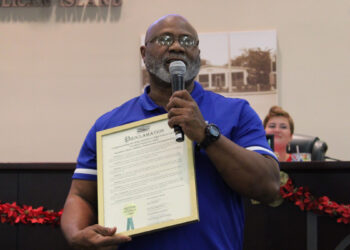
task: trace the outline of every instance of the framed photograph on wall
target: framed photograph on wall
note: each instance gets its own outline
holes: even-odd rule
[[[275,30],[263,30],[261,31],[251,31],[211,33],[199,33],[199,47],[201,51],[201,68],[199,73],[195,80],[199,82],[205,89],[230,97],[242,98],[247,100],[262,119],[264,118],[271,106],[277,105],[277,86],[277,35]],[[141,87],[142,91],[149,81],[149,76],[144,64],[141,59],[142,80]],[[141,37],[142,45],[144,42],[144,36]]]

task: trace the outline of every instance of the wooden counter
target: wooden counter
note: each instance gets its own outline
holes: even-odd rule
[[[350,249],[350,229],[350,225],[338,224],[335,219],[327,216],[318,216],[311,213],[303,212],[292,203],[285,201],[280,207],[274,208],[262,205],[253,205],[246,199],[246,211],[245,250],[313,250]],[[4,203],[16,201],[19,205],[30,205],[34,207],[43,206],[47,209],[58,211],[62,208],[70,186],[72,174],[75,168],[75,163],[0,163],[0,201]],[[339,203],[350,204],[350,162],[303,162],[299,163],[281,163],[281,170],[287,172],[297,186],[308,186],[311,193],[317,196],[325,195]],[[62,235],[60,228],[47,225],[25,225],[21,224],[13,225],[0,223],[1,249],[12,250],[65,250],[69,248]],[[345,248],[340,245],[343,240],[349,247]]]

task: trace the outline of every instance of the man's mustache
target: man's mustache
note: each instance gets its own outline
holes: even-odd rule
[[[184,61],[186,65],[188,64],[190,60],[189,59],[186,55],[181,53],[176,53],[172,52],[170,53],[169,53],[163,56],[163,60],[162,58],[163,63],[167,63],[171,61],[179,60]]]

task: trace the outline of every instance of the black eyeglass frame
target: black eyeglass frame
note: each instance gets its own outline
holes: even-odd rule
[[[169,47],[173,45],[175,41],[179,41],[178,42],[182,48],[191,49],[197,47],[199,43],[199,40],[187,34],[183,34],[176,37],[176,36],[170,33],[165,33],[151,39],[150,41],[145,42],[145,45],[149,44],[147,43],[152,43],[156,42],[157,44],[161,46],[165,46]],[[171,38],[171,40],[169,44],[165,44],[160,41],[160,39],[165,37],[166,36],[167,36]],[[190,38],[193,44],[190,45],[186,45],[182,38]]]

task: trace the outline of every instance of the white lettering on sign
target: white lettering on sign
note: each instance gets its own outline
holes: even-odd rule
[[[122,2],[122,0],[58,0],[58,5],[61,7],[86,7],[84,6],[93,7],[117,7],[121,6]],[[52,0],[0,0],[0,8],[19,7],[50,7],[52,4]]]

